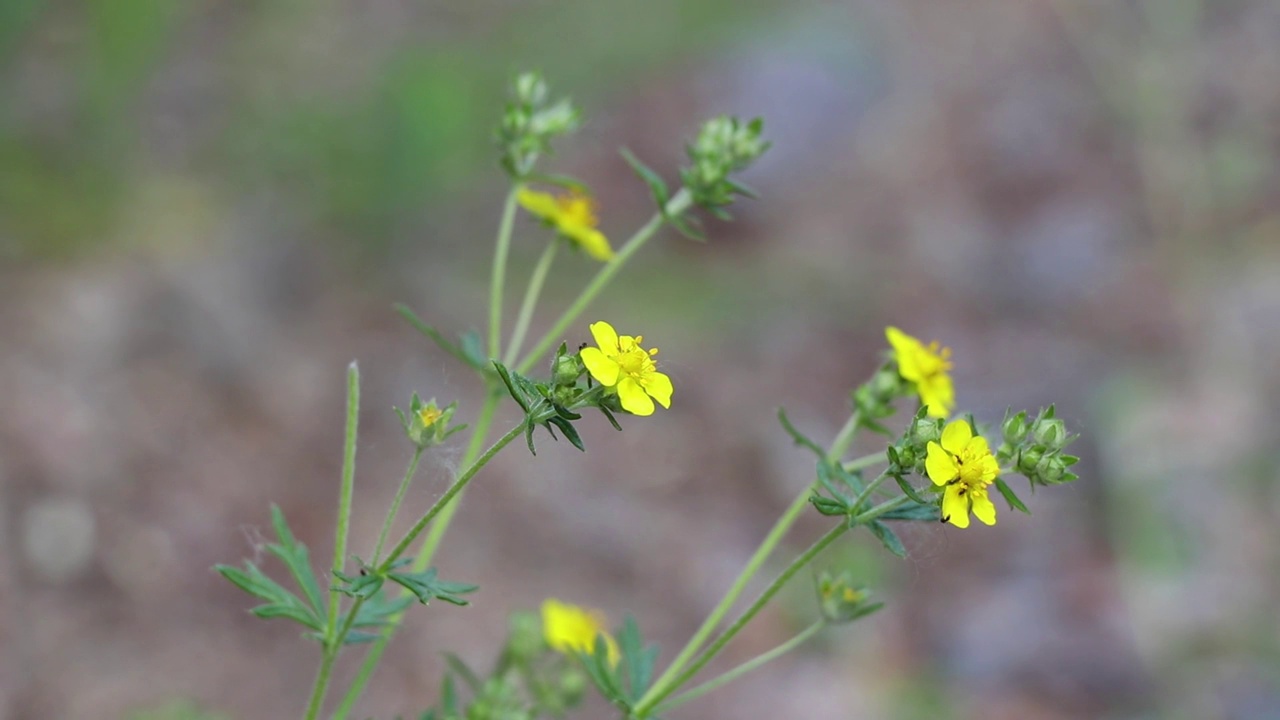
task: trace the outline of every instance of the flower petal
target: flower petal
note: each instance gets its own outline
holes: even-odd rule
[[[894,354],[899,366],[899,372],[902,377],[913,382],[920,380],[922,376],[918,361],[918,356],[924,349],[919,340],[892,326],[886,328],[886,338],[894,350]]]
[[[986,490],[970,490],[973,514],[981,521],[988,526],[996,524],[996,508],[988,496]]]
[[[937,442],[931,441],[927,445],[926,472],[935,485],[944,485],[957,477],[959,473],[959,469],[951,455],[947,452]]]
[[[593,378],[605,387],[611,387],[616,384],[621,369],[618,363],[596,348],[588,347],[582,350],[580,355],[584,364]]]
[[[554,196],[548,193],[539,192],[526,189],[521,189],[517,194],[517,202],[530,213],[545,220],[555,220],[561,212],[559,204]]]
[[[635,379],[624,375],[618,382],[616,387],[622,407],[633,414],[640,416],[647,416],[654,413],[654,402]]]
[[[957,419],[948,424],[943,431],[941,439],[941,446],[953,454],[960,455],[965,449],[973,434],[968,422],[962,419]]]
[[[658,372],[653,372],[644,376],[640,382],[646,393],[665,408],[670,408],[670,399],[673,392],[673,386],[669,377],[665,374]]]
[[[948,486],[944,494],[940,517],[959,528],[967,528],[970,523],[969,516],[969,503],[962,491],[965,487],[961,482],[953,485]]]
[[[954,404],[954,394],[952,382],[949,376],[940,373],[923,377],[917,384],[917,389],[920,395],[922,403],[927,407],[927,412],[931,417],[946,418]]]
[[[604,234],[592,227],[576,226],[561,226],[561,232],[594,259],[604,262],[611,260],[614,256],[613,250]]]
[[[619,352],[619,344],[618,335],[614,328],[608,323],[604,321],[598,321],[590,325],[590,330],[595,341],[601,350],[610,355],[615,354]]]

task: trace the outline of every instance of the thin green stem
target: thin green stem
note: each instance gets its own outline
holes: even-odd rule
[[[559,238],[552,238],[532,271],[527,289],[518,315],[517,322],[503,360],[504,365],[509,365],[515,361],[525,338],[536,304],[560,242]]]
[[[833,441],[827,454],[828,461],[837,462],[847,451],[856,433],[861,421],[860,411],[855,410],[850,416]]]
[[[888,460],[886,452],[882,451],[863,456],[842,464],[845,471],[852,472],[874,466],[874,465],[887,462]]]
[[[679,673],[700,649],[728,613],[732,606],[809,504],[809,499],[813,492],[813,482],[801,491],[779,518],[726,593],[672,662],[647,691],[638,705],[652,707],[655,702],[651,699],[660,693],[664,697],[677,689],[673,684]],[[847,445],[860,423],[860,414],[855,411],[839,432],[828,453],[828,457],[838,457],[839,444]]]
[[[341,571],[345,564],[347,549],[352,501],[358,426],[359,396],[359,372],[357,363],[353,362],[348,366],[347,381],[347,402],[344,441],[344,453],[332,567],[334,571]],[[341,593],[335,587],[330,593],[326,631],[326,638],[330,638],[336,629]]]
[[[824,535],[800,555],[769,585],[731,626],[727,629],[680,674],[662,690],[642,699],[633,710],[636,718],[646,718],[659,703],[694,676],[722,650],[798,572],[818,554],[848,530],[851,526],[846,522],[842,522]]]
[[[665,213],[656,213],[649,221],[633,234],[608,262],[603,266],[553,326],[534,346],[515,368],[518,373],[525,373],[560,339],[567,328],[576,321],[586,308],[603,290],[626,263],[657,231],[663,224],[668,216],[682,214],[691,204],[691,197],[686,189],[682,189],[666,204]]]
[[[512,186],[504,204],[497,236],[491,276],[490,299],[489,356],[495,358],[500,356],[502,323],[503,294],[507,262],[518,195],[523,186],[519,182]]]
[[[889,476],[887,472],[882,472],[863,489],[855,499],[851,506],[854,509],[860,508],[872,494]]]
[[[395,518],[396,517],[419,464],[425,448],[420,446],[416,446],[407,470],[398,488],[379,534],[372,557],[371,563],[376,566],[379,561],[383,547]]]
[[[400,557],[445,507],[463,490],[476,474],[483,467],[503,448],[524,431],[524,422],[515,426],[491,446],[471,465],[463,472],[436,502],[414,525],[389,553],[387,557],[377,568],[379,574],[387,572],[392,564]]]
[[[357,363],[353,362],[348,366],[347,379],[347,402],[344,438],[344,457],[341,477],[338,516],[336,521],[334,554],[332,567],[334,572],[340,572],[344,567],[347,549],[352,501],[358,429],[359,405],[359,372]],[[330,591],[326,625],[322,646],[322,661],[315,680],[305,715],[306,720],[314,720],[321,709],[328,687],[334,662],[341,644],[337,634],[339,630],[337,623],[342,594],[336,587]]]
[[[791,651],[815,635],[826,626],[825,620],[819,619],[795,636],[776,647],[736,667],[713,679],[689,690],[655,708],[655,714],[661,715],[675,708],[712,691]]]
[[[879,504],[870,509],[855,516],[849,521],[850,527],[868,523],[897,508],[910,502],[915,502],[908,496],[902,495]]]
[[[370,648],[356,675],[333,716],[333,720],[344,720],[354,707],[380,661],[391,638],[399,627],[403,612],[390,618]],[[429,564],[460,503],[460,497],[455,497],[437,517],[435,522],[430,526],[427,537],[412,566],[412,572],[423,572]],[[471,438],[460,464],[466,466],[477,457],[484,443],[501,395],[493,388],[489,388],[483,405],[473,427]]]

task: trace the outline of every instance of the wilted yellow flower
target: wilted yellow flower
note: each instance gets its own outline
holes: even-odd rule
[[[590,197],[576,190],[558,196],[521,188],[517,195],[517,202],[528,211],[556,229],[559,234],[573,242],[593,258],[602,261],[613,259],[614,254],[606,237],[596,228],[598,221],[594,211],[594,202]]]
[[[668,409],[673,389],[670,377],[657,371],[653,357],[659,353],[657,348],[646,351],[641,345],[644,336],[619,336],[609,323],[601,321],[591,324],[590,329],[599,348],[586,347],[581,352],[581,357],[590,374],[605,387],[614,388],[624,409],[636,415],[647,416],[654,412],[654,400]]]
[[[550,647],[565,654],[578,653],[593,654],[597,637],[602,637],[606,645],[609,662],[616,665],[620,654],[616,641],[605,630],[605,617],[598,611],[561,602],[553,598],[548,598],[543,602],[541,610],[544,636]]]
[[[941,443],[930,441],[927,446],[926,469],[928,475],[936,486],[945,486],[940,518],[960,528],[968,527],[970,512],[986,525],[994,525],[996,521],[996,509],[985,490],[1001,472],[985,438],[974,435],[968,421],[957,419],[947,424],[942,433]]]
[[[944,418],[949,415],[954,405],[954,392],[951,378],[948,373],[952,366],[950,359],[950,348],[942,347],[935,341],[926,346],[918,339],[892,326],[886,328],[886,337],[893,348],[901,376],[915,385],[917,391],[930,416]]]

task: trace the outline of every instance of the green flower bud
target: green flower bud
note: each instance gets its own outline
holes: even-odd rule
[[[407,415],[398,408],[393,408],[399,417],[406,436],[420,449],[440,444],[448,437],[463,428],[449,425],[457,407],[456,401],[441,409],[434,398],[424,404],[415,392],[411,399]]]
[[[882,604],[868,602],[869,594],[865,588],[853,586],[847,574],[843,573],[834,577],[823,571],[817,581],[817,592],[822,615],[829,623],[837,624],[850,622],[877,610]]]
[[[681,171],[682,181],[692,194],[695,203],[711,209],[719,208],[731,204],[735,195],[749,193],[744,188],[728,178],[731,174],[745,169],[769,148],[769,143],[761,139],[762,122],[758,119],[744,124],[737,119],[727,116],[721,116],[706,122],[687,151],[691,164]]]
[[[1009,417],[1004,421],[1002,429],[1004,441],[1009,445],[1015,447],[1021,444],[1028,434],[1029,429],[1025,412],[1020,412],[1015,415]]]
[[[917,416],[913,420],[908,433],[909,440],[912,446],[921,452],[925,452],[929,442],[940,442],[944,422],[939,418],[924,416]]]
[[[1035,422],[1032,431],[1032,435],[1037,443],[1053,449],[1061,448],[1067,436],[1064,423],[1057,419],[1040,419]]]
[[[568,666],[560,673],[557,683],[558,692],[565,708],[571,708],[581,702],[588,688],[588,682],[584,673],[576,667]]]
[[[513,84],[513,94],[516,102],[526,106],[538,106],[545,102],[548,91],[546,84],[540,73],[532,72],[527,72],[518,75]]]
[[[1022,450],[1019,454],[1017,464],[1017,470],[1024,475],[1031,477],[1036,471],[1036,467],[1043,457],[1044,449],[1039,447],[1032,447]]]
[[[559,354],[553,362],[552,377],[554,385],[561,387],[573,387],[584,372],[584,367],[579,356],[575,354],[571,355]]]
[[[543,636],[541,621],[537,614],[530,612],[518,612],[511,615],[508,622],[509,626],[508,651],[511,657],[518,663],[529,662],[541,656],[545,649],[545,642]]]

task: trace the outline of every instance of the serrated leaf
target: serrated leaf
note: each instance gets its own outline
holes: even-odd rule
[[[998,490],[1010,507],[1011,509],[1015,509],[1027,514],[1031,514],[1029,510],[1021,500],[1017,496],[1009,486],[1002,478],[996,477],[995,483]]]
[[[381,589],[385,577],[375,573],[370,573],[349,575],[335,570],[333,575],[341,582],[334,589],[350,597],[369,599]]]
[[[279,618],[284,618],[292,620],[314,631],[322,632],[324,628],[324,623],[306,608],[299,603],[270,603],[251,608],[250,612],[257,617],[264,619]]]
[[[877,520],[867,523],[867,526],[870,530],[882,543],[889,551],[900,558],[906,558],[907,554],[905,547],[899,538],[888,526]]]
[[[438,599],[459,606],[467,606],[469,602],[459,596],[479,590],[479,586],[470,584],[442,581],[437,578],[437,572],[435,568],[431,568],[421,573],[388,573],[387,577],[411,592],[423,604],[428,604],[431,599]]]
[[[280,544],[268,545],[268,549],[285,563],[294,579],[305,595],[311,607],[317,611],[324,607],[319,585],[311,566],[306,546],[298,542],[288,526],[285,516],[278,505],[272,504],[271,509],[273,526]]]
[[[792,438],[797,445],[810,449],[821,461],[825,459],[825,451],[821,448],[813,441],[798,431],[790,421],[786,414],[785,409],[779,407],[778,414],[778,419],[783,428]]]
[[[622,148],[620,152],[624,159],[642,180],[646,183],[659,210],[665,215],[665,207],[670,197],[667,185],[660,176],[641,161],[626,148]]]

